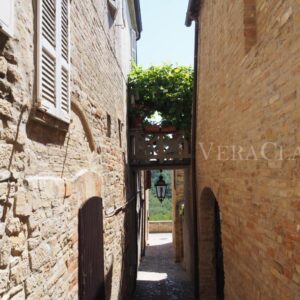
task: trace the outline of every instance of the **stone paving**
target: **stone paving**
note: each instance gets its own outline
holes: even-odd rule
[[[146,254],[141,263],[138,274],[136,294],[133,300],[194,300],[193,291],[193,287],[181,265],[174,262],[174,256],[172,240],[172,234],[150,234],[149,239],[149,244],[146,250]]]

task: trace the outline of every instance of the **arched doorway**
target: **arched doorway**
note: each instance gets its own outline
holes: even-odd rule
[[[94,197],[85,202],[79,211],[79,300],[104,300],[105,298],[104,261],[103,234],[103,223],[102,202],[102,198]]]
[[[206,299],[211,299],[224,300],[224,289],[225,281],[223,259],[222,236],[220,207],[214,194],[210,188],[205,188],[202,193],[200,201],[199,213],[200,225],[199,235],[200,241],[199,245],[200,261],[199,266],[200,270],[200,294]]]
[[[221,226],[220,211],[219,206],[217,201],[215,199],[215,253],[216,262],[215,260],[216,273],[216,281],[217,299],[219,300],[223,300],[224,298],[224,282],[225,284],[224,275],[223,254],[222,241],[221,230]]]

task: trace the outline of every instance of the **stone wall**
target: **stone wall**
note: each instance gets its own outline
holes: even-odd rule
[[[15,0],[15,37],[8,40],[4,35],[0,34],[0,290],[0,299],[76,299],[78,291],[78,211],[82,204],[91,197],[98,196],[103,198],[104,214],[125,203],[131,191],[126,188],[127,173],[126,116],[126,73],[122,70],[117,49],[120,45],[118,28],[109,15],[107,1],[83,1],[75,0],[71,1],[71,68],[72,121],[66,133],[32,120],[35,98],[36,9],[33,5],[34,1]],[[125,225],[128,220],[126,208],[112,218],[105,218],[104,226],[106,291],[108,299],[119,299],[122,283],[131,288],[135,270],[125,270],[133,276],[124,277],[127,282],[122,281],[124,273],[122,261],[127,252],[126,246],[134,237],[134,229],[131,238],[127,234],[130,230],[125,231]],[[111,117],[111,133],[108,137],[107,114]],[[122,124],[122,143],[119,138],[118,121]],[[131,253],[131,259],[135,261],[135,255]]]
[[[284,299],[295,300],[300,298],[300,267],[299,156],[300,137],[299,133],[300,113],[299,103],[300,97],[300,42],[300,2],[283,0],[273,1],[260,0],[252,1],[209,1],[203,0],[199,19],[200,25],[197,140],[197,183],[198,188],[200,295],[203,299],[216,299],[216,271],[214,267],[214,238],[210,233],[213,229],[209,227],[211,220],[211,206],[206,197],[200,197],[204,188],[210,188],[220,206],[225,278],[225,298],[230,300],[249,299],[277,300]],[[278,145],[269,144],[263,149],[265,142],[272,142]],[[281,158],[280,146],[284,147]]]
[[[149,233],[172,233],[173,231],[173,221],[149,221]]]

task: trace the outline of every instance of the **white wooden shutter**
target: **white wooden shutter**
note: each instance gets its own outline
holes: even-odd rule
[[[69,28],[69,0],[62,0],[61,5],[61,108],[64,118],[69,118],[70,112],[70,60],[69,47],[70,49],[69,40],[69,35],[70,37]]]
[[[136,42],[137,36],[135,30],[131,29],[131,54],[132,58],[135,63],[137,62],[137,40]]]
[[[0,25],[1,31],[2,31],[10,36],[13,36],[14,30],[14,0],[0,0]]]
[[[38,97],[40,104],[40,108],[53,116],[66,122],[70,121],[70,77],[69,32],[69,0],[38,0],[38,78],[37,82],[38,90]]]

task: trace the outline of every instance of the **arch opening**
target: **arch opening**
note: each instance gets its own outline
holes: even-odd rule
[[[210,299],[224,300],[224,294],[225,278],[223,258],[222,233],[222,217],[220,208],[217,200],[214,194],[210,188],[205,188],[202,193],[200,201],[200,211],[199,215],[200,219],[200,230],[199,234],[200,240],[200,281],[200,294]]]

